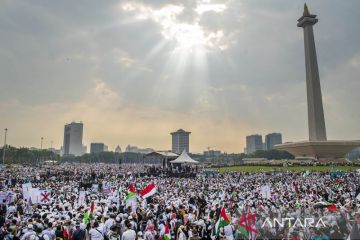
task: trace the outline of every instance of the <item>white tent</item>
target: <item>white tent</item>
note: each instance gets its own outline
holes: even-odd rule
[[[185,163],[198,164],[198,161],[193,160],[187,153],[185,150],[184,150],[180,156],[174,160],[169,162],[172,163]]]

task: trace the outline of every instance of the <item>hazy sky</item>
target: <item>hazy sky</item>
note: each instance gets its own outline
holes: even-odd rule
[[[8,143],[17,146],[40,146],[40,137],[45,137],[44,146],[49,148],[51,140],[56,148],[62,145],[64,124],[73,121],[84,121],[84,143],[89,146],[90,142],[105,142],[112,151],[118,143],[123,149],[129,144],[163,150],[172,148],[170,132],[182,128],[191,132],[191,151],[199,152],[209,147],[230,152],[241,152],[244,147],[245,136],[254,133],[282,132],[285,141],[307,140],[307,120],[304,58],[302,29],[296,27],[297,19],[302,15],[303,1],[275,0],[146,0],[131,1],[67,0],[60,1],[38,0],[0,0],[0,129],[8,128]],[[360,0],[312,0],[308,3],[311,12],[318,15],[320,21],[315,27],[315,33],[328,139],[360,139],[360,78]],[[1,131],[1,142],[5,134]]]

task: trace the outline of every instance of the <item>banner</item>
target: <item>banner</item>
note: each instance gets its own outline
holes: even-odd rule
[[[269,199],[271,198],[271,191],[269,186],[267,185],[265,185],[261,187],[261,192],[262,198]]]
[[[79,194],[78,202],[78,206],[80,206],[84,204],[85,202],[85,191],[80,191]]]
[[[32,184],[30,182],[28,183],[22,184],[22,189],[23,199],[24,199],[28,200],[30,197],[30,192],[32,188]]]
[[[0,203],[7,203],[5,204],[13,203],[15,199],[15,193],[12,191],[2,191],[4,192],[0,192]]]
[[[48,204],[52,202],[51,195],[51,189],[49,190],[39,190],[39,195],[40,203],[43,204]]]
[[[31,188],[30,192],[30,196],[32,204],[36,204],[40,203],[40,192],[39,188]]]

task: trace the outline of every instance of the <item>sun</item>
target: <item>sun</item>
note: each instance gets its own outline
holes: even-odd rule
[[[205,1],[205,3],[201,2],[192,10],[195,12],[195,16],[193,20],[188,22],[181,21],[179,16],[184,13],[185,9],[184,5],[178,5],[168,4],[160,8],[154,8],[148,5],[134,2],[126,2],[121,5],[122,11],[133,13],[134,20],[140,21],[151,20],[160,25],[160,32],[164,39],[169,43],[174,44],[174,51],[178,52],[179,51],[193,53],[196,51],[205,51],[220,48],[219,46],[223,39],[222,32],[206,30],[200,23],[201,15],[207,12],[221,13],[226,9],[226,5],[222,4],[210,4]]]
[[[170,40],[174,40],[176,44],[176,48],[175,51],[178,50],[182,51],[187,50],[192,51],[196,49],[203,48],[206,46],[207,42],[203,29],[197,24],[174,24],[170,27],[173,29],[169,29],[166,34],[163,35]]]

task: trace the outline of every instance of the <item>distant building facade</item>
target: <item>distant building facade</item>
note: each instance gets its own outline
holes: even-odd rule
[[[184,151],[182,150],[186,150],[187,153],[189,153],[189,135],[192,133],[190,132],[185,131],[182,129],[177,130],[179,131],[173,132],[171,133],[172,137],[172,152],[178,154],[180,154]]]
[[[91,143],[90,146],[90,153],[98,153],[103,152],[108,150],[108,147],[103,143]]]
[[[253,134],[255,135],[246,136],[246,154],[251,154],[257,151],[258,150],[263,150],[263,147],[262,136],[258,134]]]
[[[274,149],[274,146],[278,144],[282,144],[282,137],[281,133],[270,133],[265,136],[265,146],[264,150],[269,150]]]
[[[217,157],[221,155],[221,151],[219,150],[208,150],[203,152],[204,157]]]
[[[81,122],[79,123],[73,122],[65,125],[64,130],[63,155],[68,155],[81,156],[84,152],[82,141],[83,139],[83,123]]]
[[[122,151],[120,146],[118,145],[115,149],[115,153],[121,153]]]
[[[134,153],[147,154],[155,151],[154,149],[150,148],[140,148],[136,146],[134,146],[128,145],[126,148],[125,152],[130,152]]]

